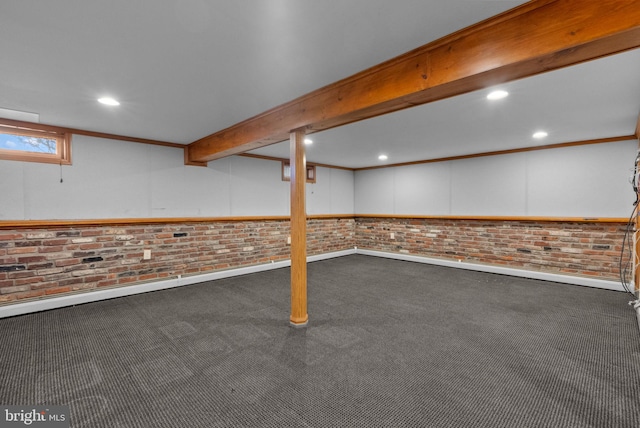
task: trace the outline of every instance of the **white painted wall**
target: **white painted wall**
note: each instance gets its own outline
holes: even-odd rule
[[[355,212],[361,214],[450,215],[542,216],[597,217],[627,217],[631,211],[634,197],[630,184],[631,171],[637,151],[637,140],[621,142],[597,144],[536,151],[392,168],[357,171],[355,179]]]
[[[355,172],[338,169],[317,167],[317,183],[307,185],[307,213],[312,214],[375,214],[626,217],[632,209],[633,195],[629,182],[638,141],[631,141],[590,145]],[[289,214],[289,182],[282,182],[280,162],[244,157],[232,157],[210,162],[208,168],[184,166],[182,151],[178,149],[82,136],[73,136],[73,165],[68,166],[0,160],[0,220],[133,218],[140,217],[203,217]]]
[[[354,171],[330,168],[316,167],[316,183],[307,183],[306,188],[306,205],[308,214],[339,214],[354,213]]]
[[[288,215],[290,209],[289,194],[290,183],[281,181],[281,166],[280,162],[243,157],[232,157],[210,162],[207,168],[184,165],[183,151],[175,148],[80,136],[73,136],[73,165],[68,166],[0,160],[0,220],[79,219],[167,217],[202,217],[265,215]],[[353,214],[354,172],[324,168],[317,168],[317,184],[308,184],[308,214]]]

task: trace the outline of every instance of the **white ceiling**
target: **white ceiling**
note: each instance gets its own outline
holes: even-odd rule
[[[40,114],[40,123],[187,144],[297,97],[525,2],[505,0],[166,0],[121,0],[99,1],[75,0],[3,0],[0,4],[0,108]],[[529,138],[534,129],[545,128],[551,134],[544,144],[633,134],[640,109],[640,50],[627,53],[504,85],[513,95],[494,104],[486,103],[484,90],[312,135],[316,143],[308,149],[308,161],[352,167],[377,165],[377,153],[385,151],[392,163],[529,146],[540,143]],[[254,153],[283,157],[289,156],[286,142],[261,149]],[[117,98],[122,104],[116,108],[99,105],[95,99],[107,95]]]
[[[315,144],[307,147],[307,158],[311,162],[357,168],[441,158],[455,156],[552,144],[633,135],[640,112],[640,48],[632,51],[563,69],[374,118],[310,135]],[[284,142],[250,152],[273,157],[289,157],[289,142]],[[510,95],[503,100],[490,101],[485,98],[492,89],[506,89]],[[548,132],[548,137],[542,140],[532,139],[532,134],[539,130]],[[381,163],[377,158],[381,153],[388,154],[388,159]]]

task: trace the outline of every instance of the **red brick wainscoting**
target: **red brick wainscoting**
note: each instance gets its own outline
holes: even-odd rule
[[[134,285],[146,282],[261,264],[289,259],[289,219],[285,217],[255,218],[241,217],[232,219],[148,220],[123,221],[119,224],[107,221],[24,222],[16,227],[0,221],[0,303],[10,303],[29,299],[108,287]],[[619,280],[619,257],[626,226],[623,219],[572,221],[568,220],[431,218],[344,215],[340,216],[317,216],[307,221],[307,254],[310,256],[357,248],[377,251],[489,264],[535,271],[586,277],[614,281]],[[144,250],[151,250],[151,259],[144,260]]]
[[[590,277],[605,280],[619,281],[619,257],[626,226],[623,220],[602,222],[481,220],[357,217],[356,222],[356,239],[358,247],[374,250],[505,266],[535,271]]]
[[[290,250],[287,240],[289,233],[289,219],[284,218],[263,220],[222,220],[195,222],[140,223],[117,225],[64,225],[0,229],[0,303],[105,287],[127,285],[178,276],[191,275],[288,259]],[[355,244],[354,218],[330,218],[308,219],[308,256],[353,248]],[[151,259],[144,260],[144,250],[151,250]]]

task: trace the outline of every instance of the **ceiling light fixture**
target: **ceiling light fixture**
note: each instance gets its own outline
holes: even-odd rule
[[[387,160],[388,158],[388,156],[384,154],[382,154],[378,156],[378,159],[382,161]]]
[[[304,141],[305,145],[309,145],[313,144],[313,140],[309,139],[310,138],[305,138]]]
[[[121,104],[116,100],[110,97],[102,97],[104,98],[99,98],[98,101],[99,102],[106,105],[113,106],[117,106]]]
[[[504,98],[508,96],[509,94],[507,91],[503,90],[496,90],[491,92],[487,95],[487,99],[490,100],[496,100]]]
[[[548,136],[548,133],[544,131],[537,131],[539,132],[535,132],[532,136],[533,138],[540,139],[544,138]]]

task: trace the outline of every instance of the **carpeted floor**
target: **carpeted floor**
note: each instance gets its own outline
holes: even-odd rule
[[[640,335],[633,310],[627,304],[630,294],[404,262],[359,255],[354,255],[310,264],[308,285],[310,325],[306,330],[289,328],[289,269],[283,269],[196,285],[0,320],[0,405],[71,405],[72,427],[446,427],[595,427],[636,428],[640,426]]]

